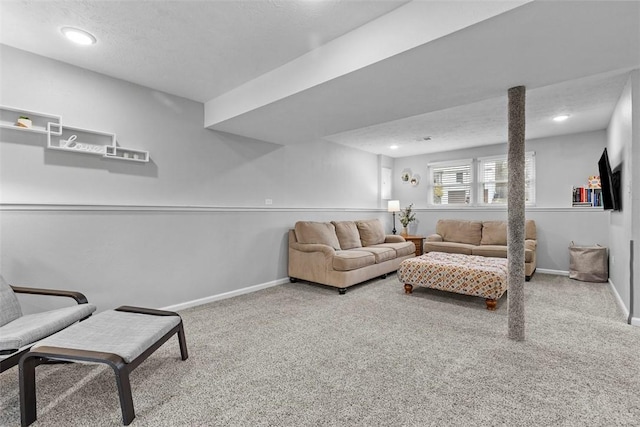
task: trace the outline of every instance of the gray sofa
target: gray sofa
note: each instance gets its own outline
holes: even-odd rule
[[[396,270],[402,261],[415,256],[415,245],[398,235],[386,235],[379,219],[370,220],[319,222],[300,221],[295,224],[295,228],[289,231],[289,249],[288,272],[291,281],[303,280],[338,288],[340,294],[344,294],[347,288],[370,279],[385,275]]]

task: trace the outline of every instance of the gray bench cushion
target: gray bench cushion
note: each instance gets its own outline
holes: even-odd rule
[[[38,313],[22,316],[8,323],[0,328],[0,350],[17,349],[27,346],[39,340],[65,328],[75,322],[88,316],[97,309],[93,304],[80,304],[69,307]]]
[[[180,316],[158,316],[109,310],[96,315],[85,321],[74,325],[39,342],[30,350],[34,352],[41,346],[48,346],[72,349],[118,354],[127,364],[131,362],[181,322]]]

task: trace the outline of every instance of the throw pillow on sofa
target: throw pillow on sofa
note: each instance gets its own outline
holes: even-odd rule
[[[507,245],[507,221],[484,221],[483,223],[481,245]]]
[[[452,242],[476,245],[480,244],[482,236],[482,221],[476,221],[454,220],[442,219],[436,223],[436,233],[440,235],[445,242]]]
[[[372,219],[368,220],[362,220],[356,221],[356,225],[359,232],[361,242],[363,247],[384,243],[385,241],[385,234],[383,226],[379,219]]]
[[[358,229],[354,221],[332,221],[332,223],[335,227],[336,234],[339,241],[340,247],[344,250],[363,247],[362,246]]]
[[[299,221],[295,225],[295,233],[297,241],[304,244],[322,244],[330,246],[337,250],[341,249],[339,241],[336,234],[335,227],[331,222],[324,222]]]

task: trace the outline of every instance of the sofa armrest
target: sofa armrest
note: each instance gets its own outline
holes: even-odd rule
[[[60,290],[51,289],[35,288],[16,286],[11,285],[12,290],[16,293],[28,294],[35,295],[56,296],[73,298],[78,304],[87,304],[88,302],[87,298],[82,293],[74,291]]]
[[[442,242],[443,240],[442,236],[438,234],[432,234],[426,237],[426,241],[431,242]]]
[[[400,235],[386,235],[385,238],[385,242],[383,243],[401,243],[407,241]]]
[[[525,249],[529,249],[530,250],[535,251],[537,247],[537,240],[527,239],[526,241],[525,239],[524,245]]]
[[[307,244],[300,243],[294,242],[289,243],[289,248],[308,253],[317,252],[322,252],[326,256],[331,256],[335,255],[335,249],[328,245],[311,243]]]

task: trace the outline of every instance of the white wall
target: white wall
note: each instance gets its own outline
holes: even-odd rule
[[[387,222],[387,213],[379,210],[379,158],[375,155],[321,141],[284,146],[217,133],[203,128],[203,105],[1,45],[0,104],[63,116],[62,124],[116,133],[120,145],[150,150],[151,162],[146,164],[103,159],[97,156],[46,150],[46,136],[4,129],[0,130],[0,271],[10,283],[81,290],[102,310],[124,304],[161,307],[277,281],[287,277],[286,231],[298,220],[350,219],[380,217]],[[265,206],[266,198],[273,199],[273,205]]]
[[[634,311],[635,323],[640,324],[640,265],[638,261],[640,254],[640,222],[637,218],[640,211],[640,202],[637,197],[633,197],[633,188],[640,189],[640,172],[635,164],[640,164],[640,144],[638,140],[640,133],[640,111],[637,107],[640,103],[640,73],[636,70],[631,75],[619,99],[608,128],[608,143],[607,147],[612,168],[622,164],[622,210],[611,213],[609,224],[610,242],[610,258],[611,270],[610,279],[627,310],[631,309],[630,260],[630,240],[634,240],[635,257],[634,262]]]
[[[572,241],[579,245],[599,244],[605,246],[609,245],[608,221],[609,213],[599,209],[571,207],[571,190],[573,186],[586,185],[587,176],[598,175],[597,162],[606,144],[606,131],[595,131],[526,141],[526,150],[536,152],[536,206],[526,208],[526,218],[536,220],[538,239],[538,268],[565,272],[569,270],[569,259],[568,246]],[[507,215],[506,208],[485,208],[475,207],[461,208],[433,207],[428,204],[428,177],[427,164],[434,162],[507,154],[507,143],[490,146],[395,159],[393,182],[393,196],[401,201],[401,207],[413,202],[417,210],[418,223],[409,231],[424,235],[433,234],[438,218],[476,219],[480,220],[501,219],[506,220]],[[406,168],[421,176],[421,183],[415,187],[401,181],[400,174]]]

